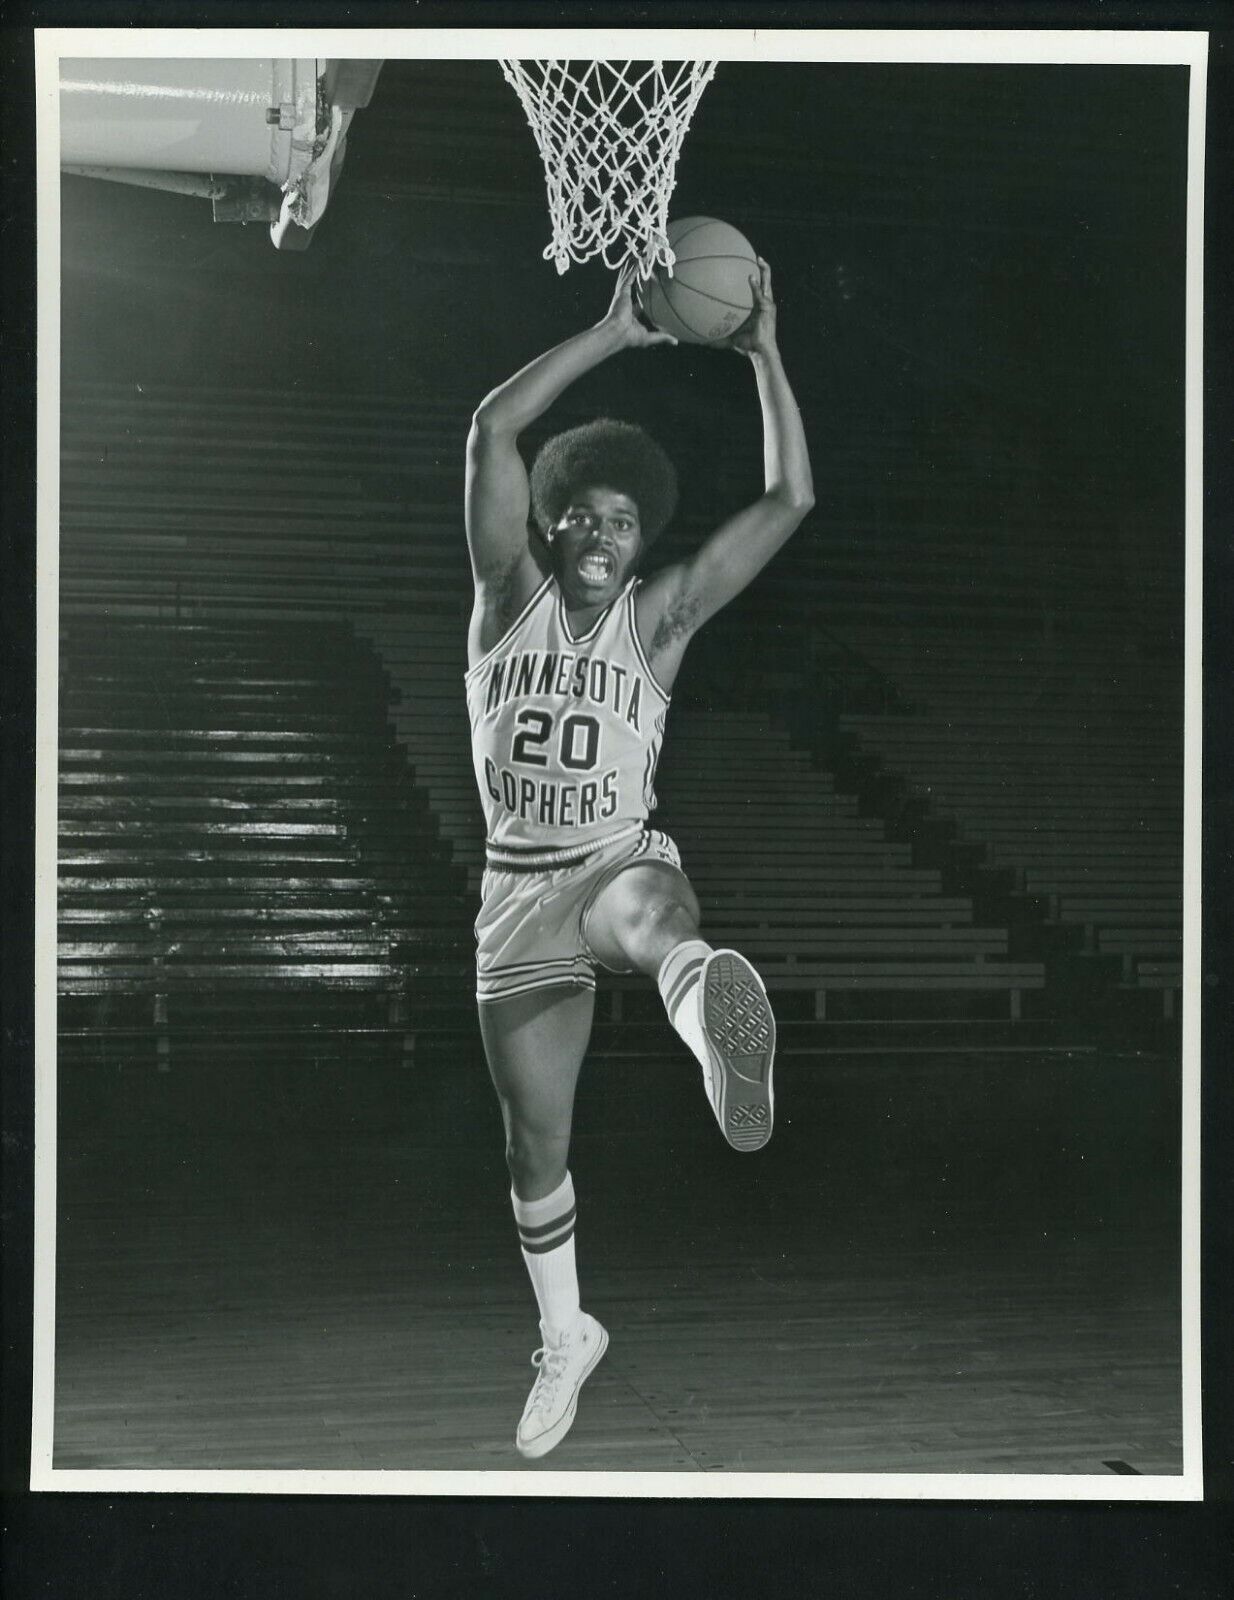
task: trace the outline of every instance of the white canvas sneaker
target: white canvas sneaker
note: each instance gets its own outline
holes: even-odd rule
[[[602,1357],[608,1345],[608,1334],[598,1321],[586,1313],[581,1313],[579,1322],[562,1336],[557,1346],[546,1343],[532,1356],[532,1364],[539,1369],[516,1433],[516,1448],[523,1457],[538,1458],[552,1450],[567,1434],[575,1418],[580,1388]]]
[[[701,972],[698,990],[699,1016],[710,1059],[710,1071],[704,1071],[704,1084],[723,1136],[735,1150],[746,1152],[761,1148],[770,1139],[774,1117],[773,1070],[776,1032],[775,1021],[761,978],[748,961],[734,950],[716,950],[709,955]]]

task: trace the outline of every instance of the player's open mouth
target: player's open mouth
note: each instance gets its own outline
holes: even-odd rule
[[[578,573],[585,583],[600,585],[607,583],[615,573],[615,562],[606,554],[596,551],[591,551],[582,556],[578,563]]]

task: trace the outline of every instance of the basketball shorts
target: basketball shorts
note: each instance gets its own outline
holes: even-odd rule
[[[656,860],[681,870],[680,854],[670,837],[656,830],[646,830],[640,835],[618,841],[577,863],[553,870],[516,871],[487,867],[482,879],[482,907],[475,925],[477,944],[477,1000],[483,1004],[539,989],[562,985],[594,990],[596,969],[602,965],[587,946],[584,928],[586,914],[602,890],[620,873],[633,865]]]

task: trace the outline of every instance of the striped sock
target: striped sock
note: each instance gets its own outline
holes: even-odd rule
[[[710,1061],[703,1034],[697,997],[698,986],[704,962],[713,950],[703,939],[683,941],[671,951],[661,964],[657,977],[657,984],[671,1023],[703,1067],[705,1073],[710,1074]]]
[[[511,1191],[511,1198],[523,1255],[539,1307],[541,1331],[547,1343],[556,1344],[562,1334],[574,1325],[580,1314],[574,1238],[576,1207],[572,1176],[567,1172],[561,1184],[550,1195],[531,1201],[524,1201]]]

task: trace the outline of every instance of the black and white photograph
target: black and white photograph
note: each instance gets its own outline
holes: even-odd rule
[[[40,333],[38,1012],[33,1487],[407,1495],[1193,1500],[1201,1497],[1198,966],[1201,251],[1206,43],[1203,33],[417,29],[404,31],[43,30],[38,34]]]

